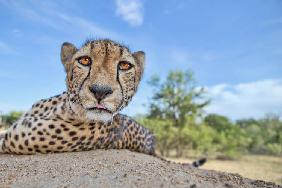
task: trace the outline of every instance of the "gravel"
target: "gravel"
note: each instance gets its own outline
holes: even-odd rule
[[[224,187],[230,188],[237,187],[266,187],[270,188],[279,186],[272,183],[244,178],[237,174],[233,174],[199,169],[190,166],[166,162],[157,158],[148,155],[127,151],[129,150],[95,150],[91,151],[54,154],[20,155],[12,155],[0,154],[0,187],[31,188],[51,188],[68,187],[72,188],[105,187],[173,187],[200,188],[215,187],[219,188]]]

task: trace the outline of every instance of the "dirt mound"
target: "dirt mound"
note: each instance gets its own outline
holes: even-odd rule
[[[55,187],[81,187],[85,188],[90,187],[191,187],[189,188],[226,187],[230,188],[233,187],[280,187],[274,184],[261,181],[252,180],[244,178],[239,175],[198,169],[189,166],[185,166],[178,164],[168,163],[154,157],[125,150],[93,150],[95,151],[41,155],[20,156],[16,155],[0,155],[0,187],[40,187],[44,188]]]

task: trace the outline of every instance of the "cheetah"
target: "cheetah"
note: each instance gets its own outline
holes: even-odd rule
[[[154,155],[154,135],[148,130],[129,117],[118,113],[129,103],[136,92],[143,73],[145,58],[145,53],[141,51],[133,53],[125,46],[111,40],[104,39],[102,40],[89,40],[79,49],[72,44],[67,42],[63,43],[61,49],[61,61],[65,68],[67,91],[59,95],[50,98],[41,100],[33,105],[31,109],[21,116],[22,117],[9,128],[2,139],[0,137],[0,153],[24,154],[47,153],[70,152],[98,149],[127,149],[138,152]]]
[[[61,49],[61,61],[65,69],[67,90],[61,94],[50,98],[41,100],[33,105],[30,110],[25,113],[8,129],[2,138],[0,134],[0,153],[21,154],[50,153],[83,151],[97,149],[126,149],[155,156],[162,160],[165,160],[155,154],[155,136],[148,130],[129,117],[119,113],[123,108],[127,106],[136,92],[144,71],[145,57],[145,53],[141,51],[133,53],[125,46],[108,39],[102,40],[87,40],[79,50],[72,44],[67,42],[63,43]],[[192,163],[192,166],[198,167],[206,163],[205,158]]]

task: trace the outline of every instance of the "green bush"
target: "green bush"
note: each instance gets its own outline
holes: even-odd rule
[[[273,143],[271,144],[267,144],[267,146],[266,146],[268,154],[275,155],[282,155],[282,145],[277,143]]]

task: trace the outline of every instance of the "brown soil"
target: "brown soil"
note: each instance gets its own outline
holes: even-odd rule
[[[28,188],[39,187],[45,188],[54,187],[81,187],[85,188],[90,187],[180,187],[196,188],[223,187],[231,188],[236,187],[266,187],[271,188],[280,186],[271,183],[243,178],[239,175],[207,170],[198,169],[190,166],[186,166],[179,164],[169,163],[154,157],[138,153],[131,152],[126,150],[95,150],[93,151],[55,154],[41,155],[0,155],[0,187],[30,187]]]

